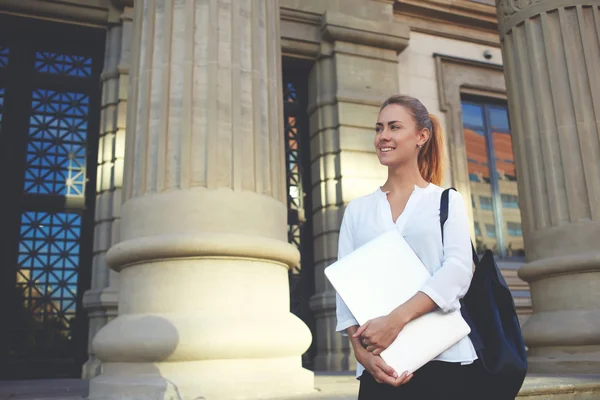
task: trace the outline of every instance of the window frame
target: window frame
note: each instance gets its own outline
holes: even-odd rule
[[[464,129],[470,129],[479,131],[483,131],[483,135],[486,143],[486,148],[487,166],[489,170],[492,207],[496,236],[497,246],[498,250],[496,256],[504,260],[522,260],[524,256],[508,256],[506,238],[504,234],[505,225],[508,234],[508,223],[504,217],[502,195],[500,188],[499,178],[496,167],[495,149],[493,139],[493,133],[502,133],[512,135],[511,131],[510,118],[508,118],[508,129],[492,128],[491,123],[490,109],[495,108],[505,108],[508,116],[509,110],[507,102],[500,99],[461,94],[461,111],[464,104],[480,107],[482,114],[483,126],[466,123],[461,120],[464,136]]]

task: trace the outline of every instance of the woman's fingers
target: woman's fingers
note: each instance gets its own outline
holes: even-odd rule
[[[353,336],[353,338],[355,338],[360,337],[363,333],[368,327],[370,323],[370,321],[367,321],[364,325],[360,326]]]
[[[376,365],[387,375],[395,380],[396,379],[398,378],[398,375],[396,371],[391,367],[387,365],[383,359],[379,358],[378,357],[377,363]]]
[[[397,387],[408,383],[412,378],[413,376],[413,374],[409,374],[408,371],[406,371],[399,377],[398,378],[393,385]]]

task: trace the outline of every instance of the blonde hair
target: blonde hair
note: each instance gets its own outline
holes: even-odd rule
[[[417,99],[413,97],[404,95],[394,95],[387,99],[381,106],[380,111],[391,103],[405,107],[413,117],[419,130],[426,129],[430,130],[430,137],[421,149],[418,158],[418,165],[421,176],[427,181],[437,185],[441,185],[443,180],[444,166],[444,139],[443,130],[440,121],[436,116],[429,113],[424,105]]]

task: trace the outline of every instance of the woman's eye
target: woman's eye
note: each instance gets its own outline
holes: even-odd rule
[[[376,133],[380,133],[382,132],[382,128],[378,127],[376,127],[375,130]]]
[[[395,130],[396,130],[400,129],[400,126],[394,125],[392,125],[392,129]]]

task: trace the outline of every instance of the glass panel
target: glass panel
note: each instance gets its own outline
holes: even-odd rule
[[[518,195],[517,180],[512,143],[512,136],[508,133],[492,132],[495,157],[496,174],[498,179],[498,187],[502,205],[503,218],[508,227],[511,223],[521,225],[521,217],[518,200]],[[514,256],[524,256],[524,243],[521,230],[512,231],[513,235],[508,232],[503,233],[505,240],[506,250],[505,255],[509,257]]]
[[[483,118],[482,107],[478,105],[467,103],[462,103],[462,112],[463,124],[472,127],[484,127]]]
[[[79,244],[81,233],[81,218],[79,214],[62,212],[52,213],[37,211],[26,211],[21,216],[21,225],[15,296],[20,316],[16,322],[11,349],[12,355],[21,355],[34,354],[38,356],[49,356],[70,354],[72,350],[72,331],[76,308],[79,255]]]
[[[0,46],[0,68],[3,68],[7,66],[8,65],[9,49],[8,47],[4,46]]]
[[[490,127],[494,131],[498,130],[507,132],[509,129],[509,119],[508,115],[507,108],[503,107],[488,106],[489,122]]]
[[[71,55],[49,52],[36,52],[35,68],[37,72],[78,77],[90,77],[92,74],[92,58],[90,57],[75,55]]]
[[[514,195],[502,194],[501,196],[503,208],[518,208],[519,206],[518,200],[518,196]]]
[[[86,94],[67,92],[61,92],[44,89],[34,89],[27,150],[27,164],[25,174],[25,185],[24,189],[25,193],[59,195],[83,197],[85,186],[86,140],[88,117],[89,98]]]
[[[480,208],[483,210],[493,210],[493,205],[492,198],[487,196],[479,196],[480,204]]]
[[[507,225],[508,236],[515,237],[522,237],[522,228],[520,223],[510,222],[508,222]]]
[[[497,241],[494,236],[488,234],[483,235],[480,228],[489,224],[494,224],[495,222],[492,204],[492,190],[490,180],[490,173],[488,163],[486,141],[483,130],[477,130],[465,128],[464,133],[468,164],[468,169],[470,184],[470,188],[473,201],[473,214],[476,238],[476,247],[479,254],[489,249],[497,253]]]

